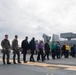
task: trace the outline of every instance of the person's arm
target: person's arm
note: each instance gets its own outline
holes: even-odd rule
[[[4,41],[3,39],[1,42],[2,50],[5,50]]]
[[[10,47],[10,42],[8,41],[9,49]]]

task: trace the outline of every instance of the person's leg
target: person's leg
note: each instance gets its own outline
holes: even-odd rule
[[[41,56],[43,63],[44,61],[44,54],[42,50],[41,52]]]
[[[34,49],[32,53],[32,58],[33,62],[35,62],[34,57]]]
[[[65,52],[65,58],[67,58],[67,49]]]
[[[56,50],[56,55],[57,59],[59,59],[58,54],[58,50]]]
[[[67,51],[67,58],[69,58],[69,51]]]
[[[32,61],[32,51],[31,49],[30,61]]]
[[[68,58],[68,50],[66,50],[66,58]]]
[[[10,55],[9,51],[6,52],[7,56],[7,64],[11,64],[9,61]]]
[[[63,55],[64,53],[64,57],[66,57],[66,50],[64,50]]]
[[[23,62],[26,63],[27,61],[26,60],[26,56],[27,52],[26,50],[23,54]]]
[[[52,50],[52,59],[55,59],[55,52],[56,51]]]
[[[14,50],[13,55],[13,63],[16,64],[15,58],[16,56],[16,52]]]
[[[33,61],[33,51],[31,49],[30,61]]]
[[[44,58],[46,61],[46,58],[47,54],[45,50],[45,52]]]
[[[75,49],[74,51],[74,55],[73,55],[75,58]]]
[[[60,59],[60,51],[58,51],[58,59]]]
[[[25,63],[25,53],[23,53],[23,60]]]
[[[3,64],[5,64],[5,51],[3,51],[3,55],[2,60],[3,60]]]
[[[72,53],[72,57],[75,57],[75,50],[73,50]]]
[[[17,56],[18,58],[17,59],[18,63],[22,63],[20,61],[20,53],[21,52],[17,51]]]
[[[49,54],[50,54],[48,50],[47,55],[47,60],[49,60]]]
[[[37,61],[41,60],[40,59],[40,52],[38,52]]]

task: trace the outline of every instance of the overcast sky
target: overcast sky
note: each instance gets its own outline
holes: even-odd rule
[[[30,40],[33,36],[34,37],[39,40],[40,39],[42,39],[42,34],[45,33],[50,36],[54,33],[55,34],[59,34],[65,32],[71,32],[76,33],[76,0],[0,0],[0,39],[4,38],[4,35],[7,33],[9,35],[9,39],[13,39],[15,34],[19,35],[19,39],[22,40],[27,35],[29,38]]]

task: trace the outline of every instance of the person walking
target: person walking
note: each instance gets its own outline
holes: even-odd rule
[[[2,49],[3,57],[2,58],[4,66],[6,64],[5,59],[5,55],[7,55],[7,64],[12,64],[9,62],[10,54],[10,49],[9,51],[10,47],[10,43],[8,39],[8,35],[6,33],[5,37],[1,42]]]
[[[65,51],[66,53],[66,47],[65,42],[62,46],[61,51],[62,51],[61,54],[61,58],[63,55],[65,59],[65,53],[66,55]]]
[[[26,58],[27,50],[29,50],[29,47],[28,38],[27,35],[23,41],[22,41],[21,45],[23,56],[23,62],[26,63],[27,63]]]
[[[29,44],[31,53],[30,60],[30,61],[35,62],[33,55],[34,55],[34,50],[35,52],[36,48],[35,38],[33,37]]]
[[[15,57],[16,59],[16,53],[18,57],[17,59],[18,63],[22,63],[20,61],[20,53],[18,47],[18,36],[16,34],[15,37],[13,41],[12,42],[13,54],[13,63],[16,64]]]
[[[60,59],[61,55],[60,57],[61,51],[60,43],[58,41],[55,46],[55,57],[56,55],[57,59]]]
[[[43,41],[40,41],[38,45],[38,52],[37,61],[41,60],[40,59],[40,55],[42,60],[44,63],[44,54],[43,50],[44,44],[43,46]]]
[[[71,50],[71,56],[75,58],[75,53],[76,49],[75,45],[76,44],[72,45]]]
[[[70,47],[67,43],[65,47],[66,47],[65,56],[65,58],[69,58],[69,53]]]
[[[49,60],[49,54],[50,54],[50,46],[49,46],[49,42],[48,41],[44,44],[44,50],[45,50],[45,57],[47,56],[47,60]],[[46,58],[45,59],[46,59]]]
[[[52,59],[55,59],[55,45],[53,40],[52,43],[51,42],[50,47],[52,55]]]

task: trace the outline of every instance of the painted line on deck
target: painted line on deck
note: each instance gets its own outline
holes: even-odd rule
[[[62,69],[67,70],[71,70],[76,71],[76,66],[67,65],[63,65],[51,64],[44,63],[36,62],[31,62],[23,63],[23,61],[21,61],[21,64],[26,65],[34,66],[45,67],[46,69],[53,70],[64,68]],[[11,60],[9,61],[13,63],[13,60]],[[0,58],[1,63],[2,61],[2,59]]]

